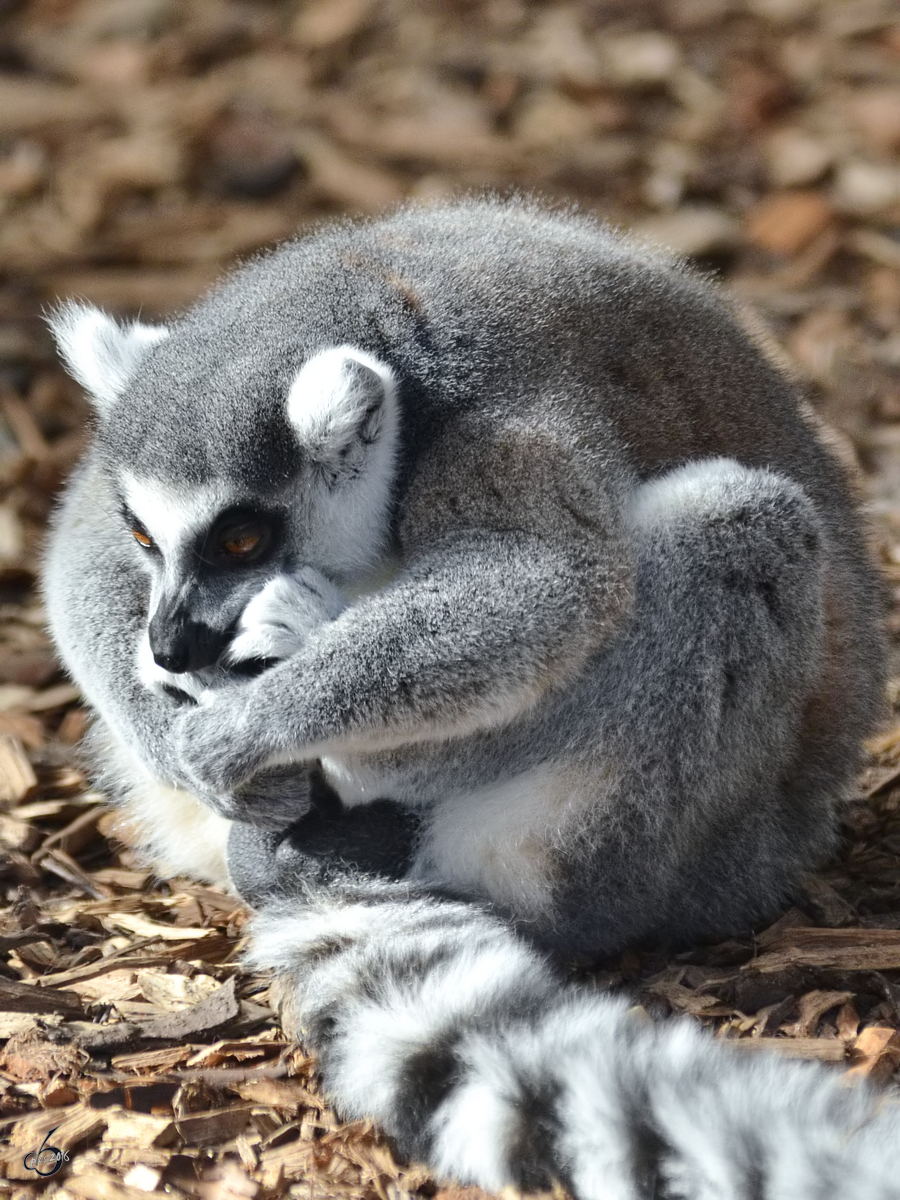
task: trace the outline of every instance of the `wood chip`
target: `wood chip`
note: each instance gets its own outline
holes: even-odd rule
[[[174,973],[166,973],[159,969],[148,969],[137,973],[137,982],[145,999],[158,1008],[174,1012],[189,1008],[212,994],[219,989],[220,983],[211,976],[200,973],[190,976]]]
[[[9,390],[4,389],[0,395],[0,409],[14,433],[24,454],[35,461],[42,461],[49,456],[49,447],[31,411],[20,398]]]
[[[80,813],[60,830],[45,839],[41,847],[41,855],[52,849],[57,849],[70,856],[76,854],[92,841],[97,823],[105,811],[101,805],[94,805]],[[97,878],[97,873],[93,872],[92,880],[95,889],[100,895],[109,894]]]
[[[19,1034],[25,1033],[38,1028],[41,1018],[43,1014],[26,1012],[20,1013],[0,1012],[0,1039],[7,1039]]]
[[[19,820],[4,814],[0,814],[0,850],[11,850],[26,854],[32,853],[42,841],[42,836],[39,830],[31,823]]]
[[[226,1039],[202,1048],[188,1060],[188,1066],[216,1066],[230,1058],[235,1058],[239,1061],[266,1055],[275,1051],[287,1049],[292,1043],[284,1040],[274,1039],[271,1035],[274,1031],[269,1031],[258,1038]],[[306,1060],[307,1066],[312,1060]]]
[[[189,1058],[194,1048],[189,1044],[176,1047],[137,1052],[132,1054],[118,1055],[112,1059],[112,1064],[118,1071],[132,1071],[138,1074],[150,1072],[165,1072],[177,1066]]]
[[[8,806],[19,804],[37,787],[37,777],[20,741],[9,734],[0,734],[0,804]]]
[[[826,1062],[843,1062],[847,1055],[847,1047],[844,1042],[837,1039],[790,1037],[786,1038],[750,1038],[724,1039],[723,1044],[735,1047],[740,1050],[770,1052],[774,1052],[785,1057],[804,1059]]]
[[[315,1157],[314,1143],[299,1141],[288,1146],[265,1151],[261,1156],[258,1176],[264,1187],[276,1191],[280,1188],[284,1180],[304,1177]]]
[[[37,693],[28,700],[23,706],[30,712],[42,712],[65,707],[79,700],[81,696],[79,689],[70,684],[61,684]]]
[[[142,1164],[138,1164],[125,1174],[123,1182],[126,1187],[131,1187],[143,1192],[152,1192],[156,1190],[162,1178],[162,1171]]]
[[[312,1107],[318,1110],[324,1109],[325,1105],[321,1097],[313,1093],[299,1080],[250,1079],[234,1088],[243,1099],[251,1100],[280,1109],[296,1109],[300,1107]]]
[[[37,861],[43,870],[48,871],[69,883],[73,884],[81,890],[84,894],[96,899],[108,894],[108,889],[97,883],[88,875],[72,857],[60,849],[54,848],[40,855]]]
[[[131,947],[126,947],[117,953],[111,954],[103,959],[59,972],[42,976],[40,982],[41,986],[55,986],[59,984],[88,979],[124,968],[133,969],[142,967],[166,965],[171,963],[172,955],[159,953],[134,954]]]
[[[801,997],[799,1004],[799,1017],[796,1030],[797,1035],[801,1037],[807,1037],[815,1032],[818,1022],[825,1013],[844,1004],[852,999],[853,993],[846,991],[837,991],[815,990]]]
[[[38,1149],[47,1135],[53,1130],[53,1144],[61,1150],[70,1153],[78,1147],[95,1139],[105,1127],[107,1118],[105,1113],[82,1104],[63,1109],[50,1109],[18,1122],[13,1128],[10,1134],[11,1149],[3,1156],[3,1163],[10,1178],[34,1180],[34,1174],[26,1169],[22,1160],[23,1152]],[[67,1176],[67,1183],[75,1176]],[[101,1200],[93,1195],[90,1200]]]
[[[144,937],[175,941],[193,940],[213,936],[216,931],[211,928],[181,927],[153,921],[137,913],[124,913],[110,912],[104,919],[104,923],[113,929],[119,929]]]
[[[147,870],[137,870],[118,867],[103,867],[93,871],[94,880],[118,888],[142,891],[152,877],[152,873]]]
[[[853,1046],[852,1053],[853,1065],[846,1075],[851,1079],[867,1078],[880,1082],[885,1082],[900,1064],[900,1032],[890,1026],[870,1026],[860,1032]]]
[[[851,905],[846,902],[827,881],[819,876],[807,876],[803,883],[803,891],[810,903],[813,915],[829,926],[843,926],[855,921],[855,913]]]
[[[190,1146],[202,1147],[222,1143],[235,1137],[243,1131],[249,1120],[253,1104],[240,1104],[204,1112],[194,1113],[177,1119],[176,1126],[179,1135]]]
[[[94,976],[88,979],[71,981],[69,989],[90,1000],[102,1000],[109,1002],[132,998],[141,994],[141,989],[135,970],[123,968],[109,972],[101,976]]]
[[[106,1109],[107,1123],[103,1141],[110,1144],[122,1143],[141,1148],[159,1148],[167,1146],[175,1139],[176,1133],[174,1121],[170,1117],[161,1116],[115,1108]]]
[[[137,1187],[124,1185],[112,1174],[97,1167],[93,1167],[78,1175],[70,1174],[65,1178],[65,1193],[86,1200],[146,1200],[147,1192],[143,1189]]]

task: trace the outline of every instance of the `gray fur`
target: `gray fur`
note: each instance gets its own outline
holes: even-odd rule
[[[235,839],[254,864],[254,900],[267,862],[273,862],[272,890],[300,921],[326,876],[300,847],[279,856],[279,830],[310,813],[317,770],[348,809],[387,798],[414,815],[418,831],[404,886],[390,893],[390,921],[415,933],[421,897],[450,892],[470,902],[429,915],[433,957],[461,972],[485,902],[530,940],[555,951],[596,957],[637,941],[673,943],[744,929],[777,908],[804,871],[832,848],[840,806],[878,709],[882,675],[877,589],[844,475],[786,382],[710,287],[680,267],[585,220],[548,214],[525,204],[468,203],[404,210],[373,224],[330,228],[249,264],[161,336],[122,329],[119,349],[102,320],[102,345],[75,336],[72,309],[56,320],[67,358],[79,379],[94,381],[112,353],[119,372],[104,390],[95,444],[69,488],[52,529],[45,580],[51,624],[64,659],[94,707],[114,751],[114,790],[154,851],[181,870],[193,844],[219,847],[192,869],[220,879],[230,819],[260,829],[259,856]],[[223,512],[262,512],[274,531],[265,557],[236,565],[216,556]],[[519,1017],[500,967],[491,1059]],[[149,554],[129,537],[121,504],[127,503],[159,546]],[[255,678],[235,677],[234,658],[265,658]],[[356,1111],[326,1059],[326,1079],[343,1108]],[[438,996],[427,957],[419,956],[424,994]],[[327,900],[339,925],[346,900],[337,884]],[[387,1105],[395,1126],[400,1087]],[[384,998],[383,1018],[403,1021]],[[434,1150],[445,1171],[464,1171]],[[614,1010],[597,1020],[619,1030]]]

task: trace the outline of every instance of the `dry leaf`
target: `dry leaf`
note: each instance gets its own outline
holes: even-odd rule
[[[748,211],[745,217],[745,228],[748,241],[757,248],[780,255],[794,255],[806,247],[828,227],[833,217],[832,209],[821,193],[810,191],[794,191],[773,194],[763,198]]]

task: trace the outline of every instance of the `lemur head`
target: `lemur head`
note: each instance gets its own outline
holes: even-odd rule
[[[189,317],[169,327],[119,323],[93,307],[69,302],[49,319],[69,372],[88,390],[97,414],[96,451],[119,503],[122,535],[149,578],[148,625],[150,653],[158,666],[171,673],[195,672],[218,662],[246,605],[272,576],[310,564],[339,584],[351,584],[376,567],[386,547],[395,470],[397,419],[394,376],[387,366],[366,352],[347,345],[309,351],[287,345],[278,352],[229,340],[228,330],[203,330]]]

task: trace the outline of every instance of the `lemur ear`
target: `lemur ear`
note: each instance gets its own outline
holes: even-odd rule
[[[297,374],[290,388],[287,399],[287,415],[299,441],[315,461],[335,479],[345,471],[354,471],[369,448],[377,444],[391,442],[395,418],[395,379],[389,367],[365,352],[349,346],[340,346],[320,352],[307,361]]]
[[[121,394],[142,358],[152,345],[168,336],[167,328],[134,322],[120,323],[97,308],[80,302],[68,301],[49,315],[48,321],[60,352],[72,376],[83,385],[101,413],[107,411]]]

